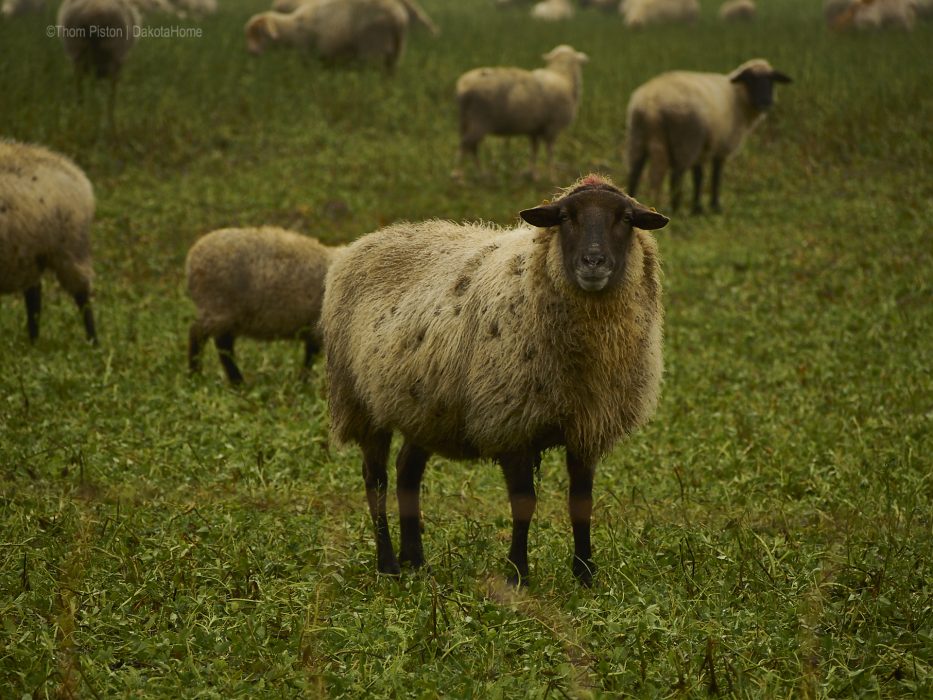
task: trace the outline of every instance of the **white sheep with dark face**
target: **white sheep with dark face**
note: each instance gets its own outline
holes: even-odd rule
[[[389,533],[386,513],[387,459],[392,433],[398,430],[406,440],[397,460],[402,560],[417,568],[424,562],[418,516],[420,483],[427,459],[433,452],[455,459],[493,459],[500,463],[507,482],[514,521],[510,557],[514,581],[528,578],[527,535],[535,504],[533,474],[543,450],[565,446],[570,480],[569,505],[575,545],[573,572],[586,585],[592,578],[590,531],[593,478],[598,461],[616,442],[647,421],[657,406],[662,372],[662,310],[660,270],[655,240],[646,230],[664,227],[668,218],[646,208],[600,176],[590,176],[572,186],[550,204],[520,212],[526,224],[512,229],[437,221],[398,224],[360,238],[333,264],[328,274],[322,315],[332,432],[337,442],[355,442],[362,448],[365,488],[376,533],[378,571],[393,574],[400,570]]]
[[[657,76],[635,90],[628,102],[625,144],[625,156],[629,171],[628,192],[635,196],[644,166],[649,163],[649,200],[658,203],[665,174],[670,170],[671,210],[676,212],[680,202],[682,177],[688,170],[692,171],[694,186],[693,210],[696,214],[703,210],[700,199],[704,164],[712,162],[710,207],[719,212],[720,181],[725,160],[737,151],[750,131],[763,119],[773,102],[774,83],[790,83],[790,78],[775,69],[764,59],[754,59],[744,63],[728,74],[674,71]]]

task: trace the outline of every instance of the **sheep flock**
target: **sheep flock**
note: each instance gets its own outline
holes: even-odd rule
[[[669,241],[653,234],[680,211],[683,177],[690,172],[694,188],[689,216],[740,208],[739,194],[722,206],[721,181],[724,166],[780,106],[774,96],[791,99],[793,67],[773,65],[764,57],[743,54],[733,65],[665,65],[665,30],[703,31],[703,22],[729,22],[735,33],[764,18],[754,0],[701,3],[697,0],[543,1],[523,5],[520,17],[553,37],[584,15],[599,12],[625,32],[656,32],[659,68],[630,93],[613,95],[618,142],[602,144],[604,170],[617,170],[624,189],[586,164],[568,163],[575,139],[587,137],[577,123],[587,104],[586,71],[615,71],[587,52],[587,46],[551,40],[525,52],[531,59],[523,65],[499,65],[496,51],[477,47],[476,61],[432,85],[438,123],[449,124],[450,153],[427,155],[454,163],[450,184],[465,200],[482,196],[493,156],[480,157],[480,144],[488,137],[529,139],[531,153],[526,174],[537,180],[540,145],[547,151],[545,196],[560,188],[550,201],[515,201],[512,226],[449,222],[442,211],[429,221],[394,221],[341,247],[268,221],[231,215],[229,225],[214,231],[185,231],[188,251],[184,267],[172,272],[190,295],[187,368],[199,372],[204,343],[213,340],[229,384],[245,383],[233,353],[236,338],[302,342],[305,374],[319,353],[325,356],[327,398],[333,442],[358,446],[376,546],[376,569],[390,575],[426,564],[419,493],[429,457],[496,461],[505,475],[512,515],[508,578],[523,585],[529,578],[528,533],[536,505],[535,474],[544,450],[566,450],[569,515],[574,544],[572,572],[583,585],[593,584],[596,567],[589,538],[597,464],[616,444],[650,420],[662,394],[664,316],[660,251]],[[98,332],[91,306],[95,163],[79,164],[43,145],[22,143],[0,134],[0,293],[23,297],[28,341],[38,344],[42,275],[51,271],[79,309],[88,342],[98,344]],[[379,71],[381,81],[408,80],[406,48],[413,41],[434,52],[457,27],[438,27],[418,0],[277,0],[243,18],[242,33],[226,38],[232,48],[251,54],[252,69],[295,51],[307,71]],[[111,123],[115,123],[118,81],[135,59],[137,29],[159,13],[198,22],[226,10],[214,0],[63,0],[57,10],[62,64],[69,60],[83,100],[86,77],[108,80]],[[924,0],[827,0],[823,8],[827,37],[848,30],[909,30],[930,11]],[[396,492],[401,534],[398,556],[389,533],[387,460],[393,434],[401,435]],[[47,11],[43,0],[3,0],[3,22]],[[514,1],[489,0],[488,12],[507,12]],[[115,135],[102,137],[99,148],[122,147]],[[94,37],[89,27],[106,27],[105,37]],[[703,185],[709,186],[709,207],[703,207]]]

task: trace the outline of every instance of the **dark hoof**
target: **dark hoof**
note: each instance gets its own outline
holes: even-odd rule
[[[416,554],[411,554],[401,553],[399,557],[400,564],[409,566],[411,569],[416,570],[425,567],[425,564],[423,554],[419,552]]]
[[[380,562],[378,565],[378,573],[387,576],[399,577],[401,574],[401,570],[398,562],[392,561],[393,562],[384,563]]]
[[[582,560],[575,557],[573,561],[572,570],[574,575],[580,584],[586,587],[592,587],[593,579],[596,573],[596,567],[592,560]]]

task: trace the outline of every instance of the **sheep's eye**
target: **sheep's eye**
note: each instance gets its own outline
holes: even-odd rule
[[[633,221],[633,213],[629,211],[624,211],[620,216],[621,221],[627,224],[631,224]]]
[[[561,211],[559,215],[559,222],[564,223],[570,220],[570,214],[565,211]]]

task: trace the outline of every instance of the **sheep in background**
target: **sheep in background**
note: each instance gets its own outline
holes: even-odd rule
[[[190,249],[186,262],[187,291],[197,308],[197,319],[190,325],[188,356],[190,372],[200,371],[200,353],[206,338],[213,338],[225,373],[232,384],[239,384],[244,380],[234,358],[234,342],[239,335],[263,340],[282,339],[301,339],[305,345],[304,370],[308,369],[321,346],[318,322],[324,291],[325,274],[338,249],[323,245],[315,239],[274,227],[221,229],[204,235]]]
[[[418,3],[414,0],[398,0],[408,14],[410,24],[419,24],[423,26],[434,36],[439,36],[440,30],[430,17]],[[318,4],[324,0],[274,0],[271,9],[276,12],[283,13],[289,13],[293,12],[300,7],[310,4]]]
[[[886,28],[895,28],[909,31],[913,29],[915,18],[915,7],[912,0],[853,0],[846,7],[832,15],[830,22],[832,28],[838,30],[846,30],[852,28],[860,30],[868,30]]]
[[[526,224],[513,229],[438,221],[397,224],[358,239],[330,269],[322,314],[332,432],[338,442],[355,442],[362,448],[365,489],[376,534],[378,571],[394,575],[400,571],[389,533],[386,514],[387,458],[393,430],[405,437],[397,462],[402,561],[419,568],[424,562],[419,525],[419,489],[425,465],[432,452],[454,459],[494,459],[505,473],[514,521],[509,557],[515,582],[528,580],[527,535],[535,507],[534,474],[544,450],[565,446],[570,480],[569,506],[575,544],[572,571],[587,586],[594,572],[590,542],[592,486],[596,465],[615,443],[651,418],[658,400],[662,369],[662,329],[661,280],[655,240],[643,230],[662,228],[669,219],[642,206],[600,176],[589,176],[568,189],[552,203],[520,212]]]
[[[45,269],[51,269],[64,289],[72,296],[82,314],[88,341],[98,343],[90,298],[93,275],[90,241],[90,227],[94,216],[95,202],[92,186],[81,169],[66,157],[39,146],[0,139],[0,294],[23,292],[25,300],[29,340],[34,343],[38,339],[41,307],[41,277]]]
[[[744,63],[729,74],[677,71],[661,74],[634,90],[628,103],[625,156],[629,172],[629,193],[635,197],[643,167],[650,160],[649,184],[651,201],[658,202],[665,172],[670,168],[671,210],[676,212],[680,201],[682,176],[688,169],[692,170],[694,188],[693,211],[699,214],[702,210],[700,198],[704,163],[712,161],[710,207],[718,213],[721,174],[725,160],[738,149],[749,132],[761,121],[772,104],[774,83],[791,83],[789,77],[775,70],[764,59],[754,59]]]
[[[142,22],[138,10],[127,0],[64,0],[58,11],[57,24],[63,28],[62,39],[66,54],[74,64],[79,93],[83,77],[90,73],[99,78],[108,78],[111,83],[108,113],[113,126],[117,83],[120,71],[128,53],[136,42],[135,31]]]
[[[45,0],[3,0],[2,7],[0,7],[0,15],[7,17],[19,16],[44,12],[46,5]]]
[[[923,20],[933,19],[933,0],[911,0],[911,4],[913,8],[915,16]]]
[[[619,12],[623,14],[626,25],[635,28],[650,24],[681,22],[692,22],[698,19],[700,12],[699,0],[623,0],[619,7]]]
[[[489,67],[473,69],[459,77],[456,87],[460,124],[460,148],[454,176],[460,178],[463,155],[469,153],[478,167],[478,146],[487,134],[506,136],[527,135],[531,142],[530,176],[535,177],[535,167],[539,145],[542,139],[546,145],[549,168],[553,169],[553,146],[558,134],[575,120],[582,89],[582,65],[588,61],[587,55],[567,45],[560,45],[542,57],[547,66],[532,71],[511,67]]]
[[[176,9],[177,13],[180,17],[192,17],[199,18],[213,15],[217,13],[218,8],[218,4],[217,0],[172,0],[173,4]]]
[[[561,21],[571,19],[574,15],[574,9],[569,0],[545,0],[537,3],[532,7],[531,12],[532,18],[545,21]]]
[[[319,0],[301,5],[291,13],[265,12],[252,16],[245,26],[248,50],[255,55],[263,53],[268,46],[278,44],[315,50],[322,58],[356,57],[382,59],[389,70],[394,69],[403,52],[409,23],[409,7],[398,0]]]
[[[749,21],[755,18],[756,12],[756,6],[754,0],[728,0],[720,6],[718,13],[719,18],[724,21]]]

